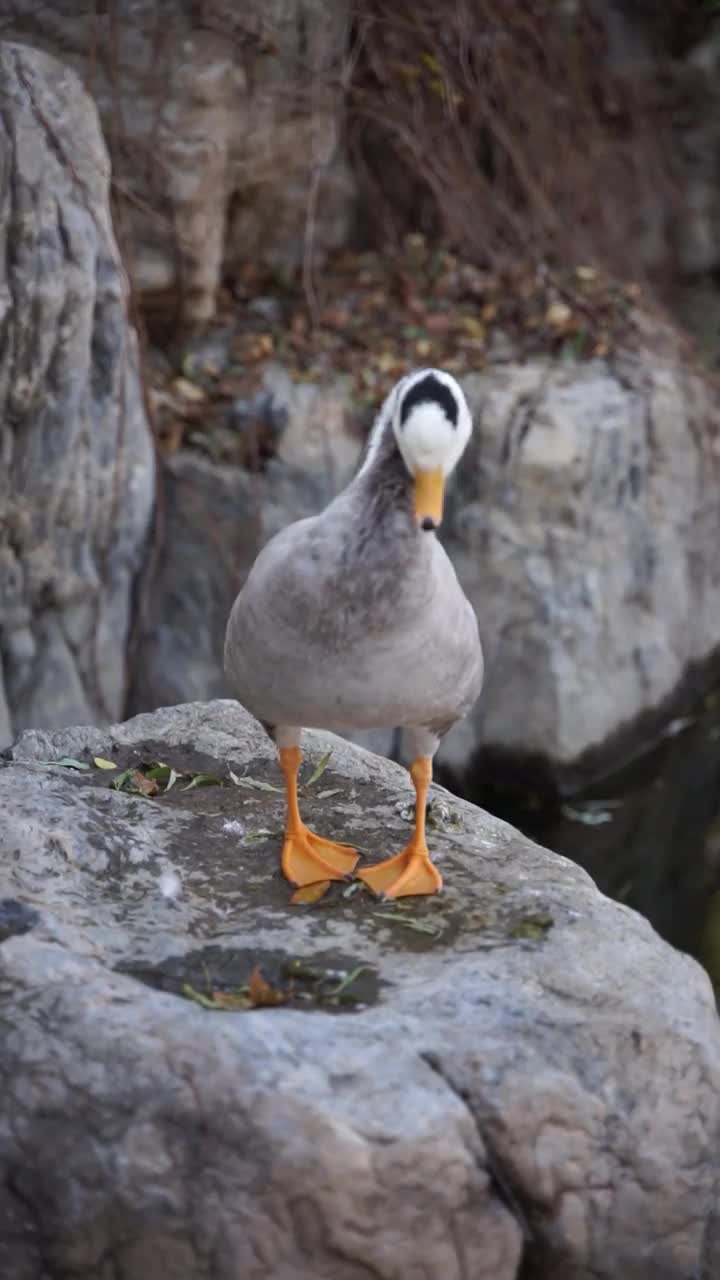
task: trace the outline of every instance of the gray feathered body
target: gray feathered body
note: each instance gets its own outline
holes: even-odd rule
[[[228,680],[239,701],[265,724],[345,730],[385,727],[418,727],[437,740],[473,705],[482,685],[483,661],[475,615],[457,580],[453,566],[434,534],[419,529],[413,511],[412,480],[390,437],[372,460],[321,515],[297,522],[276,535],[261,552],[233,607],[226,634],[225,663]]]

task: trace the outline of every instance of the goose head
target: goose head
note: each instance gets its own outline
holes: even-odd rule
[[[388,399],[391,426],[401,457],[414,482],[415,515],[420,527],[427,531],[437,530],[442,520],[445,484],[463,454],[472,433],[472,418],[463,392],[455,377],[439,369],[423,369],[410,374],[399,382]]]

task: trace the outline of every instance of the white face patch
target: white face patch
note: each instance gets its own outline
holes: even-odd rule
[[[421,369],[409,374],[395,385],[387,396],[373,425],[361,471],[367,471],[376,455],[388,423],[390,423],[402,456],[409,471],[442,469],[445,476],[449,475],[457,464],[469,440],[472,430],[472,418],[460,385],[450,374],[438,369]],[[442,404],[431,398],[421,400],[410,409],[403,423],[401,419],[404,400],[411,391],[430,376],[451,394],[457,419],[454,425]]]
[[[405,423],[395,431],[399,449],[410,471],[442,469],[445,477],[453,470],[463,450],[463,442],[459,442],[457,429],[449,420],[441,407],[433,403],[422,403],[411,410]]]
[[[406,378],[399,386],[397,397],[393,405],[393,428],[399,449],[407,467],[411,473],[441,469],[445,478],[454,470],[469,440],[472,429],[472,419],[461,387],[452,376],[440,370],[420,370]],[[412,402],[403,419],[403,406],[408,399]],[[417,395],[423,393],[416,403],[412,403],[414,387]],[[427,382],[427,400],[424,396]]]

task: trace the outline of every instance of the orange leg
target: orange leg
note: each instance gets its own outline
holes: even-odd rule
[[[293,885],[302,886],[324,880],[341,880],[352,874],[359,856],[352,847],[321,838],[309,830],[302,821],[299,810],[297,792],[297,777],[302,757],[300,747],[286,747],[279,750],[280,763],[285,779],[287,803],[286,825],[281,864],[284,875]]]
[[[401,853],[372,867],[359,871],[358,876],[371,890],[380,896],[388,898],[431,894],[442,888],[441,876],[431,861],[425,838],[425,818],[427,793],[432,777],[432,758],[420,757],[413,761],[410,771],[416,793],[415,829],[409,842]]]

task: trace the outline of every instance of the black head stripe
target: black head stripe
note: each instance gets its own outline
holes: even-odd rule
[[[458,405],[457,400],[450,388],[432,373],[428,373],[410,388],[403,398],[400,415],[400,426],[404,425],[412,409],[423,403],[434,403],[440,406],[453,427],[457,427],[458,415]]]

